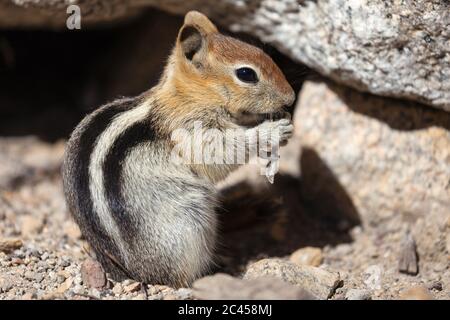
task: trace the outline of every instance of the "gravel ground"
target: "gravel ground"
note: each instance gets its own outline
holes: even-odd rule
[[[426,212],[423,217],[415,217],[409,221],[398,215],[362,217],[357,222],[347,218],[327,222],[298,196],[296,190],[302,183],[286,174],[276,175],[276,183],[271,187],[247,168],[244,174],[238,173],[222,186],[224,197],[224,209],[221,213],[223,234],[220,252],[221,260],[217,270],[240,278],[248,270],[246,277],[260,271],[248,265],[265,258],[281,258],[274,262],[277,269],[280,263],[314,266],[327,272],[324,276],[339,274],[338,288],[328,288],[331,299],[450,299],[450,217],[435,216],[432,212]],[[209,295],[196,295],[195,290],[187,288],[175,289],[160,285],[144,285],[128,280],[118,283],[105,278],[90,259],[88,247],[75,224],[71,220],[64,201],[59,170],[65,142],[47,143],[32,137],[0,138],[0,299],[190,299]],[[320,293],[322,288],[312,287]]]

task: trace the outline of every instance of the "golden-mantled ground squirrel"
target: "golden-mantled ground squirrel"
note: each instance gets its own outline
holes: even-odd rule
[[[214,24],[199,12],[191,11],[187,15],[160,81],[155,87],[135,98],[119,99],[98,109],[84,118],[74,131],[68,143],[63,166],[64,189],[69,209],[102,265],[115,279],[132,278],[141,282],[185,286],[206,272],[211,265],[216,241],[217,220],[216,215],[217,195],[214,185],[240,164],[175,163],[171,160],[174,144],[171,133],[180,128],[192,129],[194,121],[201,122],[203,131],[213,129],[224,137],[226,129],[241,129],[245,134],[248,150],[255,142],[247,138],[256,132],[263,135],[275,129],[280,132],[278,142],[285,143],[292,134],[293,127],[289,119],[265,121],[267,114],[275,113],[292,104],[295,97],[293,90],[276,64],[260,49],[219,33]],[[205,137],[201,145],[206,151],[211,140]],[[240,147],[236,143],[232,149]]]

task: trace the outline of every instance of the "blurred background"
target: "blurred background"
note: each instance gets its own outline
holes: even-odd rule
[[[153,86],[158,80],[186,12],[194,8],[207,14],[223,32],[260,47],[274,59],[298,94],[296,105],[292,109],[296,135],[282,151],[280,172],[271,186],[256,168],[245,167],[220,184],[223,205],[219,212],[223,233],[219,250],[220,260],[214,272],[224,272],[236,277],[258,274],[258,263],[267,263],[271,273],[280,277],[281,269],[307,266],[323,270],[326,274],[302,273],[319,279],[319,287],[307,288],[320,298],[349,299],[450,298],[450,7],[446,1],[417,1],[407,4],[383,1],[293,0],[188,0],[67,1],[63,0],[0,0],[0,299],[43,298],[142,298],[140,291],[130,283],[105,282],[100,288],[89,286],[81,265],[89,254],[82,236],[67,211],[61,187],[60,166],[66,140],[79,121],[89,112],[119,97],[137,95]],[[195,291],[151,286],[145,298],[189,299],[196,296]],[[302,277],[288,280],[297,285]],[[75,20],[78,7],[81,20]]]

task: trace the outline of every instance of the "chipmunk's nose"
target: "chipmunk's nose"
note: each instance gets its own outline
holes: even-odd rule
[[[291,89],[288,94],[287,94],[283,97],[283,101],[284,105],[288,107],[291,106],[294,102],[296,97],[295,93],[293,89]]]

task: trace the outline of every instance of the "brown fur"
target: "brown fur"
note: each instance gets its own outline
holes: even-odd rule
[[[245,111],[253,113],[266,113],[276,111],[286,105],[290,105],[294,99],[294,92],[281,71],[271,58],[260,49],[233,38],[218,33],[217,28],[201,13],[191,11],[186,15],[185,23],[181,29],[178,38],[159,85],[153,91],[160,107],[159,111],[163,125],[170,132],[177,128],[184,127],[194,120],[212,124],[216,127],[226,120],[223,116],[224,112],[235,114]],[[193,26],[198,29],[201,35],[203,42],[202,48],[195,54],[193,62],[186,59],[180,41],[183,29]],[[233,73],[234,68],[239,66],[247,66],[257,69],[260,82],[255,86],[239,83]],[[230,127],[231,123],[223,123],[223,127]]]
[[[265,79],[270,79],[275,88],[286,95],[290,95],[292,91],[291,87],[287,82],[284,75],[277,65],[273,61],[271,58],[260,49],[238,40],[219,34],[213,34],[209,49],[214,56],[221,61],[227,63],[233,63],[244,62],[250,64],[256,64],[262,72]]]

